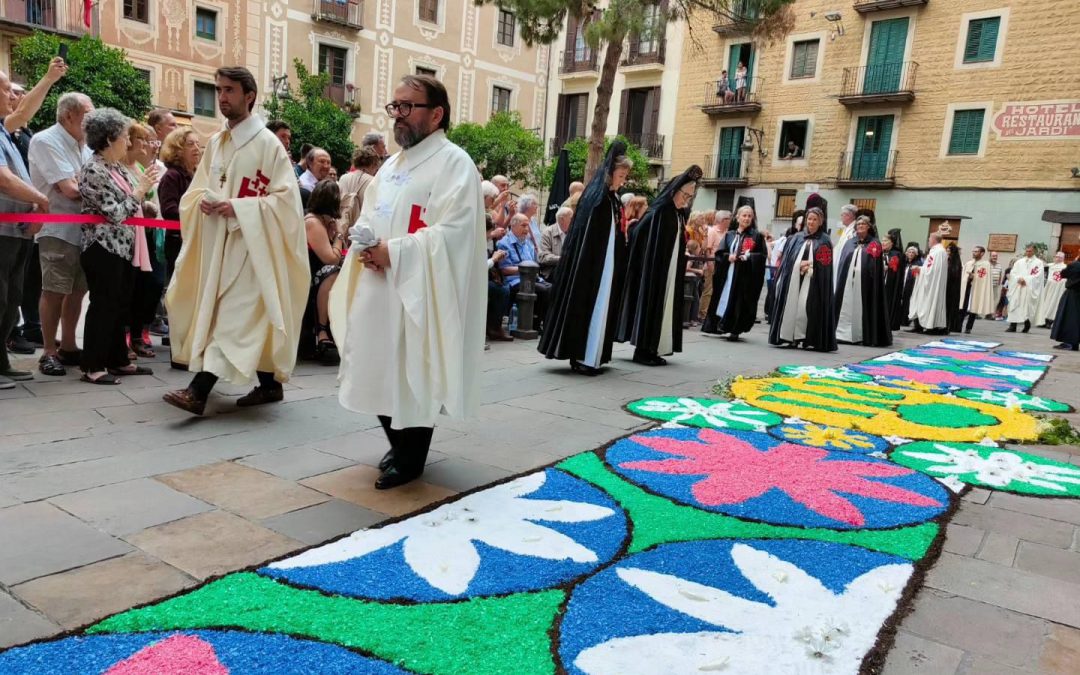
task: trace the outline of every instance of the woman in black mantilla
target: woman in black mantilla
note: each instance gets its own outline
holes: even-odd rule
[[[834,294],[834,306],[837,324],[836,333],[837,341],[873,347],[892,345],[891,312],[886,300],[885,276],[886,268],[882,263],[883,251],[871,215],[859,215],[855,222],[855,235],[848,239],[839,255],[836,267],[837,279]]]
[[[649,366],[660,366],[668,363],[662,356],[682,351],[683,289],[686,264],[685,225],[702,171],[696,164],[670,182],[654,201],[646,214],[630,228],[629,261],[616,340],[620,342],[630,342],[636,346],[633,361]]]
[[[1066,279],[1066,290],[1059,303],[1051,333],[1051,339],[1061,342],[1054,349],[1070,349],[1074,351],[1080,350],[1080,255],[1061,272],[1061,276]]]
[[[728,340],[734,342],[739,340],[739,335],[749,331],[755,323],[759,298],[764,282],[767,250],[764,238],[756,227],[756,217],[752,206],[741,206],[736,213],[737,229],[726,232],[715,255],[715,269],[713,281],[714,294],[701,332],[716,334],[728,334]]]
[[[890,230],[881,240],[884,254],[885,290],[886,311],[889,317],[890,330],[899,331],[901,324],[901,318],[900,314],[906,258],[903,247],[901,231],[895,228]]]
[[[776,288],[776,302],[769,338],[770,344],[797,346],[824,352],[836,351],[835,326],[833,299],[833,255],[831,242],[824,229],[824,214],[820,208],[814,207],[807,210],[805,229],[786,244]]]
[[[627,261],[626,239],[621,228],[621,204],[617,195],[633,165],[625,155],[626,147],[622,141],[615,141],[581,197],[561,253],[544,330],[537,349],[549,359],[569,359],[574,372],[590,375],[598,375],[600,366],[610,360],[613,340],[616,331]]]
[[[923,262],[922,254],[917,244],[911,243],[905,251],[905,265],[902,280],[901,300],[899,312],[902,325],[907,326],[911,324],[910,313],[910,304],[915,284]]]
[[[947,245],[948,259],[946,294],[947,327],[949,332],[961,332],[962,328],[961,324],[964,316],[960,301],[960,293],[963,270],[963,262],[960,255],[960,249],[954,241]]]

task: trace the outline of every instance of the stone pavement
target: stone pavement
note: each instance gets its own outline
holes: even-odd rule
[[[738,374],[763,374],[784,363],[841,365],[889,351],[846,346],[830,356],[768,348],[762,324],[738,346],[690,331],[685,352],[672,358],[669,368],[649,369],[630,362],[630,349],[619,346],[608,372],[597,378],[575,377],[563,363],[544,362],[531,343],[498,344],[485,354],[481,417],[469,423],[445,421],[437,429],[425,480],[398,490],[377,493],[371,486],[386,445],[376,418],[349,414],[337,405],[335,370],[303,364],[287,387],[285,404],[241,412],[232,403],[243,388],[222,388],[201,420],[161,403],[162,392],[185,385],[190,377],[158,359],[153,377],[132,377],[116,388],[80,383],[76,376],[37,379],[0,396],[0,647],[48,636],[177,592],[214,576],[263,561],[414,510],[439,499],[588,450],[649,424],[621,410],[626,402],[646,395],[707,394],[714,383]],[[887,673],[1075,673],[1080,662],[1080,501],[1040,499],[973,490],[949,526],[945,550],[902,626],[887,665]],[[1035,393],[1076,404],[1080,355],[1060,354]],[[979,322],[974,338],[999,340],[1012,348],[1048,352],[1052,344],[1043,329],[1028,335],[1006,335],[1004,323]],[[1080,448],[1024,448],[1080,465]],[[899,333],[896,348],[918,345],[929,338]]]

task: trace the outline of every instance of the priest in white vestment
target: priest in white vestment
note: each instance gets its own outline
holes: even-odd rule
[[[1041,296],[1035,325],[1041,327],[1051,327],[1055,318],[1060,301],[1064,294],[1067,280],[1062,274],[1066,267],[1064,250],[1055,254],[1054,261],[1047,269],[1046,284]]]
[[[960,310],[967,316],[964,333],[971,333],[976,318],[983,318],[994,313],[996,301],[993,290],[993,278],[992,267],[985,254],[985,249],[981,246],[974,246],[972,254],[972,258],[965,263],[961,279],[960,299],[961,303]]]
[[[484,243],[485,223],[480,175],[469,156],[446,138],[451,106],[444,86],[429,76],[406,76],[396,90],[387,111],[394,120],[394,138],[403,149],[384,163],[367,189],[359,220],[349,233],[357,252],[348,256],[330,300],[332,330],[342,350],[340,404],[351,411],[377,415],[391,444],[374,487],[385,490],[407,483],[422,475],[437,417],[441,412],[460,420],[478,412],[480,360],[483,351],[487,298],[487,273]],[[365,231],[373,234],[379,243],[359,251]]]
[[[258,377],[258,386],[236,402],[241,408],[283,400],[282,382],[288,381],[295,364],[299,335],[310,283],[310,273],[299,191],[291,163],[282,144],[257,116],[250,114],[258,95],[256,82],[250,71],[239,67],[218,69],[215,79],[219,108],[228,125],[212,137],[179,207],[183,245],[165,299],[170,321],[172,360],[197,373],[188,388],[164,394],[164,401],[194,414],[202,415],[209,393],[219,378],[239,385]]]
[[[928,252],[917,278],[911,300],[909,318],[915,320],[915,327],[909,332],[935,334],[946,334],[948,330],[948,317],[946,293],[947,281],[948,254],[942,243],[942,235],[936,231],[930,235],[928,242]]]
[[[1025,255],[1014,263],[1009,273],[1007,319],[1010,325],[1006,332],[1016,332],[1018,323],[1024,323],[1023,333],[1029,332],[1031,326],[1037,317],[1040,298],[1044,283],[1044,261],[1035,255],[1035,247],[1029,243],[1025,248]]]

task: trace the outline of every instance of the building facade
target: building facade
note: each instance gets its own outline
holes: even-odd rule
[[[694,18],[692,26],[702,36],[703,50],[683,53],[673,158],[674,169],[701,162],[707,178],[696,204],[729,209],[741,195],[754,198],[759,218],[778,232],[811,191],[828,198],[834,223],[841,204],[853,203],[875,209],[879,229],[901,228],[905,241],[925,242],[929,232],[947,219],[965,251],[978,244],[1000,250],[1006,260],[1031,239],[1051,245],[1080,243],[1080,222],[1053,223],[1042,218],[1071,221],[1080,207],[1080,117],[1080,52],[1063,49],[1080,17],[1080,4],[1050,0],[795,0],[795,29],[780,42],[765,45],[751,40],[746,22]]]
[[[676,125],[679,82],[679,65],[683,58],[684,31],[680,22],[667,23],[664,19],[667,9],[667,0],[651,1],[645,5],[655,29],[643,35],[630,36],[626,41],[615,78],[606,129],[607,136],[622,135],[639,147],[650,160],[653,176],[660,181],[671,175],[673,142]],[[549,153],[555,157],[567,141],[590,136],[598,85],[604,57],[605,46],[590,48],[583,35],[588,21],[566,17],[559,37],[551,46],[553,63],[547,85],[550,95],[544,132]]]

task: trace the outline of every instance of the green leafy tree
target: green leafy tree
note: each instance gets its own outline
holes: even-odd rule
[[[514,181],[534,185],[541,179],[541,168],[544,158],[544,142],[535,133],[522,125],[519,112],[501,112],[492,116],[486,124],[462,123],[453,126],[448,136],[449,140],[460,146],[468,153],[484,176],[503,175]]]
[[[627,149],[626,155],[634,164],[624,188],[625,191],[650,198],[655,195],[649,181],[648,159],[640,149],[624,137],[619,135],[618,139],[626,143]],[[564,146],[568,153],[571,180],[583,181],[585,176],[590,147],[589,139],[579,138],[569,142]],[[554,177],[558,158],[557,157],[546,166],[543,175],[543,187],[549,187]],[[607,151],[614,139],[607,138],[602,152]]]
[[[270,97],[263,103],[268,119],[279,119],[288,123],[292,131],[293,147],[297,149],[304,143],[323,148],[330,154],[333,163],[340,173],[348,170],[355,146],[351,139],[351,134],[354,117],[325,96],[324,92],[330,83],[329,73],[311,74],[300,59],[295,59],[294,64],[299,85],[295,93],[291,86],[287,97]]]
[[[68,72],[51,90],[42,106],[30,123],[32,129],[40,130],[54,124],[57,101],[62,94],[73,91],[86,94],[98,108],[107,107],[114,108],[134,119],[140,119],[152,108],[152,95],[150,85],[130,63],[124,51],[107,45],[97,38],[84,36],[76,41],[69,41]],[[47,70],[50,62],[58,53],[61,39],[52,34],[35,32],[17,42],[12,55],[12,70],[26,79],[31,85],[40,80]]]
[[[515,14],[524,41],[528,44],[552,44],[559,36],[567,16],[588,20],[584,38],[592,50],[604,48],[592,125],[589,138],[589,150],[585,173],[586,178],[590,177],[603,158],[605,136],[615,76],[626,38],[636,34],[643,39],[663,37],[668,22],[688,18],[695,12],[708,12],[720,19],[736,20],[747,24],[756,37],[771,41],[787,33],[794,21],[790,5],[795,0],[668,0],[666,14],[658,23],[651,20],[645,9],[653,3],[641,0],[610,0],[605,9],[596,8],[596,0],[475,0],[480,4],[493,4]]]

